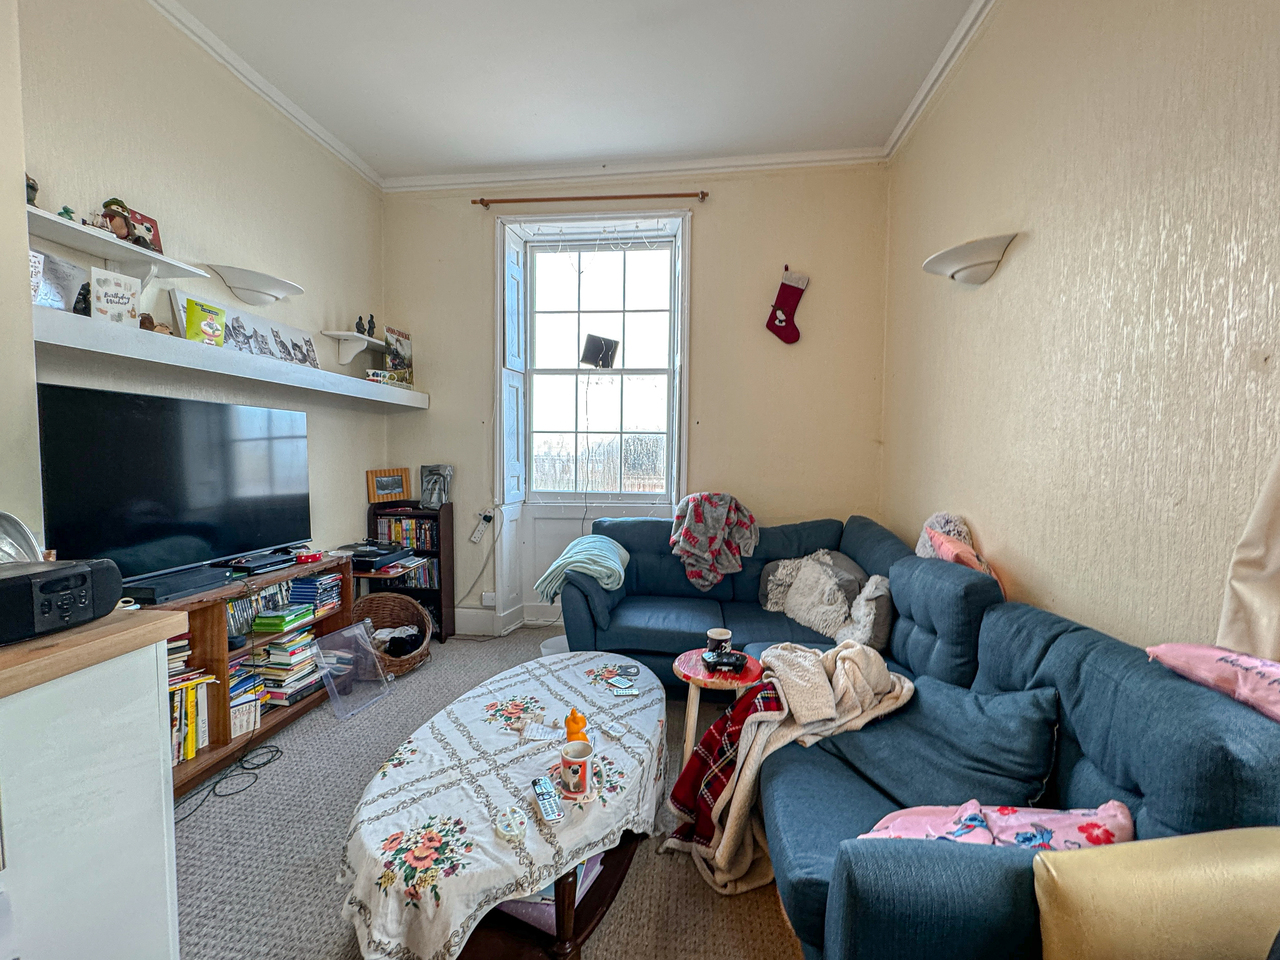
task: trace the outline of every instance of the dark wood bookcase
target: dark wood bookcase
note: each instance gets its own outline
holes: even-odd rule
[[[379,537],[378,522],[382,518],[436,521],[438,525],[438,541],[435,549],[414,551],[415,556],[439,558],[439,588],[430,588],[405,585],[403,577],[384,578],[371,574],[358,574],[376,591],[400,593],[412,597],[429,610],[438,629],[441,642],[455,634],[454,533],[452,502],[444,503],[439,511],[421,509],[417,501],[401,500],[369,504],[367,519],[367,535],[371,538]]]
[[[193,758],[173,766],[174,796],[182,796],[209,776],[235,762],[243,753],[328,699],[325,686],[290,706],[272,707],[262,712],[259,728],[233,739],[231,733],[227,601],[252,595],[272,585],[298,578],[338,571],[343,577],[339,607],[291,628],[290,632],[309,624],[318,637],[350,625],[354,591],[350,556],[327,556],[318,562],[295,564],[284,569],[232,581],[224,586],[153,608],[188,613],[191,654],[187,662],[190,669],[206,671],[216,677],[218,683],[208,685],[209,745],[198,750]],[[249,643],[256,648],[275,640],[280,634],[249,634]]]

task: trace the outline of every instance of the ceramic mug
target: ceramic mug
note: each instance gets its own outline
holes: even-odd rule
[[[712,628],[707,631],[707,650],[711,652],[729,652],[732,648],[732,632],[725,628]]]
[[[588,793],[594,752],[591,744],[586,741],[569,741],[561,749],[560,777],[565,794],[582,795]]]

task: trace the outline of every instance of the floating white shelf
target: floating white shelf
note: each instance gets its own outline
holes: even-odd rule
[[[106,231],[82,225],[28,205],[27,209],[28,229],[30,235],[106,260],[108,269],[139,279],[144,289],[153,278],[167,279],[209,277],[205,271],[119,239]]]
[[[58,347],[98,354],[113,355],[143,362],[207,372],[245,380],[259,381],[306,390],[350,397],[398,407],[427,409],[430,401],[427,394],[371,382],[358,378],[241,352],[230,348],[219,348],[44,307],[33,306],[33,329],[38,350],[45,347]]]
[[[218,274],[237,297],[248,304],[263,305],[273,303],[285,296],[296,296],[304,293],[303,288],[295,283],[257,271],[220,264],[207,265]]]
[[[340,364],[345,365],[350,364],[360,352],[366,349],[385,354],[385,341],[354,332],[342,331],[320,331],[327,337],[338,341],[338,359]]]

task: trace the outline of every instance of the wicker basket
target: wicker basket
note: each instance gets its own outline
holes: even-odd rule
[[[397,658],[386,655],[375,643],[374,654],[384,673],[389,678],[406,674],[431,658],[430,641],[435,629],[430,613],[416,601],[405,595],[384,592],[370,594],[355,601],[352,610],[353,623],[366,619],[372,620],[374,630],[407,626],[418,626],[424,637],[422,645],[415,651],[407,656]]]

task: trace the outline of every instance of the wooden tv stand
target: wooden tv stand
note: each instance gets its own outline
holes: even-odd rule
[[[209,745],[197,751],[195,757],[173,767],[174,797],[182,796],[212,774],[234,763],[247,751],[329,698],[324,687],[290,706],[273,707],[263,712],[259,728],[232,740],[230,711],[226,601],[251,595],[280,582],[335,571],[343,575],[340,606],[324,615],[291,628],[291,632],[309,623],[319,636],[350,625],[354,597],[351,558],[327,555],[324,559],[233,581],[217,588],[149,609],[181,611],[187,613],[191,635],[189,665],[192,670],[204,670],[217,677],[218,683],[209,685]],[[249,634],[250,646],[258,646],[272,641],[281,634]]]

